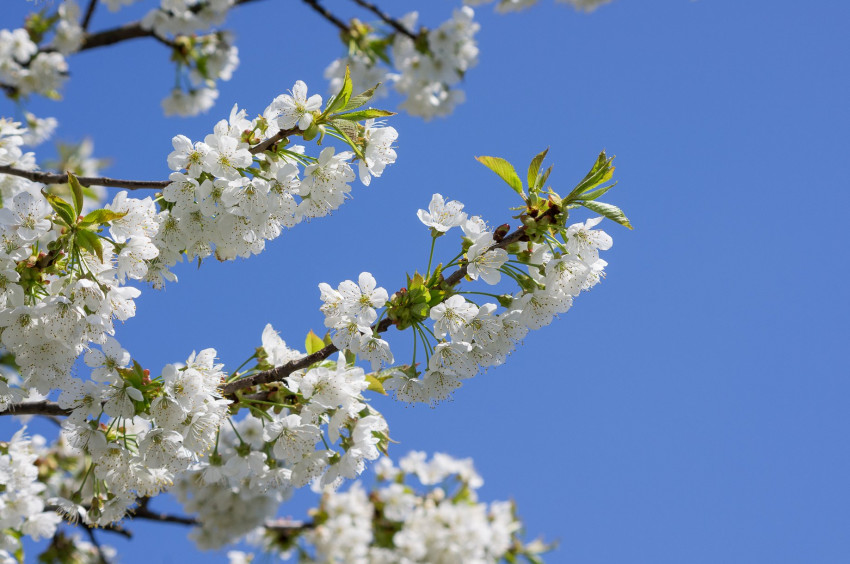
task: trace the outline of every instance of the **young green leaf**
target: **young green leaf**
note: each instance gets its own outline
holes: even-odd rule
[[[537,179],[540,167],[548,152],[549,148],[548,148],[543,151],[534,157],[529,166],[527,177],[527,185],[530,191],[538,187],[537,184]]]
[[[352,121],[362,121],[368,119],[392,116],[397,114],[391,111],[376,109],[368,109],[346,113],[335,114],[333,119],[338,119]]]
[[[312,354],[324,348],[324,343],[322,339],[311,330],[308,334],[305,340],[305,348],[308,354]]]
[[[581,198],[586,201],[590,201],[595,200],[604,194],[609,190],[615,186],[618,182],[613,182],[612,184],[605,186],[589,192],[582,194]]]
[[[324,114],[327,115],[347,105],[351,96],[353,89],[353,83],[351,80],[348,66],[347,65],[342,86],[340,90],[335,97],[330,100]]]
[[[104,224],[121,218],[125,216],[128,212],[117,212],[106,209],[97,209],[90,212],[84,217],[80,224],[84,226],[95,224]]]
[[[81,213],[83,206],[83,188],[76,176],[74,176],[69,170],[68,173],[69,184],[73,195],[74,206],[77,216]]]
[[[612,178],[615,168],[611,164],[614,157],[608,158],[604,150],[603,150],[598,157],[592,168],[584,178],[570,193],[564,200],[571,201],[580,198],[581,194],[594,189]]]
[[[384,388],[383,383],[372,375],[367,374],[365,377],[368,384],[368,390],[373,391],[379,393],[383,395],[388,395]]]
[[[632,230],[633,228],[629,221],[620,208],[611,204],[593,201],[586,201],[581,204],[587,208]]]
[[[42,195],[46,198],[48,202],[61,219],[69,226],[73,226],[76,221],[76,215],[71,205],[58,196],[42,191]]]
[[[334,127],[337,131],[344,139],[352,149],[359,159],[363,159],[364,157],[361,149],[351,138],[347,133],[341,129]]]
[[[349,121],[337,119],[333,119],[328,123],[332,126],[338,129],[344,134],[351,139],[356,138],[358,133],[356,123]]]
[[[509,162],[502,158],[486,156],[475,157],[476,159],[498,175],[517,193],[524,197],[524,193],[522,183],[514,168]]]
[[[103,247],[102,242],[98,235],[91,231],[84,229],[79,229],[75,235],[75,241],[77,246],[88,251],[92,254],[96,255],[101,262],[103,261]]]
[[[349,111],[361,107],[371,100],[381,83],[378,83],[377,85],[362,93],[351,97],[348,102],[342,110],[343,111]]]

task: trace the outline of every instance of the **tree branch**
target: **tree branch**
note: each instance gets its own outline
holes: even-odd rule
[[[57,416],[65,416],[70,415],[72,410],[60,407],[57,403],[45,400],[34,402],[24,402],[10,405],[6,410],[0,411],[0,416],[9,415],[34,415]]]
[[[79,51],[110,45],[131,39],[154,36],[153,32],[142,28],[141,22],[133,22],[116,28],[112,28],[98,32],[86,35]]]
[[[269,370],[258,373],[252,376],[228,383],[221,388],[222,395],[238,402],[235,392],[239,390],[273,382],[282,381],[292,373],[326,359],[332,354],[339,351],[335,345],[331,344],[315,352],[300,359]],[[515,242],[521,241],[525,234],[526,226],[522,226],[491,246],[488,250],[503,248]],[[468,266],[464,265],[444,280],[450,286],[456,286],[466,275]],[[386,332],[393,323],[388,317],[371,328],[378,333]]]
[[[114,179],[106,177],[78,177],[80,184],[84,186],[88,186],[97,185],[120,188],[124,188],[132,190],[141,189],[161,189],[169,185],[171,181],[145,181]],[[63,174],[21,170],[7,165],[5,166],[0,166],[0,174],[8,174],[21,177],[36,182],[47,184],[63,184],[68,182],[68,174]]]
[[[330,12],[326,8],[319,4],[318,0],[301,0],[306,4],[310,6],[311,8],[337,27],[342,33],[346,33],[350,31],[348,25]]]
[[[180,524],[190,526],[199,526],[202,524],[196,519],[191,517],[159,513],[151,511],[147,508],[147,504],[142,504],[131,514],[131,519],[141,519],[163,523],[169,523]],[[311,522],[304,522],[286,519],[278,519],[264,524],[264,528],[274,533],[290,536],[300,531],[310,529],[316,526]]]
[[[270,147],[280,141],[292,135],[301,131],[299,128],[295,127],[291,129],[282,130],[275,135],[249,149],[252,154],[258,154],[263,152]]]
[[[418,36],[403,26],[400,22],[381,10],[378,6],[365,0],[351,0],[356,4],[370,11],[379,17],[383,21],[392,27],[398,32],[406,36],[415,41]]]
[[[148,509],[146,504],[139,506],[132,514],[132,519],[142,519],[166,523],[173,523],[193,526],[201,524],[195,518],[154,512]]]

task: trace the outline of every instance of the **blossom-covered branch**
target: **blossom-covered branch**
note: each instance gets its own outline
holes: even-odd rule
[[[340,350],[332,343],[307,356],[278,367],[227,383],[222,388],[222,394],[231,398],[236,391],[273,382],[280,382],[292,373],[317,363],[328,358]],[[491,246],[487,250],[499,249],[521,240],[525,231],[525,226],[521,226]],[[468,265],[463,265],[445,279],[446,286],[455,287],[467,274]],[[386,332],[393,324],[392,320],[387,318],[371,327],[377,333]]]

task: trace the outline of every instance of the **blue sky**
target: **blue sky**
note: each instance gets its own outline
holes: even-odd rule
[[[399,130],[398,162],[328,219],[300,225],[249,261],[178,268],[180,283],[142,296],[137,316],[120,329],[119,340],[147,367],[184,360],[190,351],[211,346],[234,368],[257,346],[264,324],[271,321],[287,342],[299,345],[308,329],[321,329],[317,283],[351,279],[368,270],[391,292],[404,284],[404,273],[425,267],[430,240],[415,214],[438,191],[497,224],[508,220],[515,195],[472,156],[499,155],[523,167],[541,148],[550,147],[553,188],[567,190],[581,178],[601,148],[616,156],[618,185],[608,198],[628,213],[635,231],[605,222],[615,246],[606,254],[608,278],[552,325],[530,335],[504,366],[480,375],[435,409],[375,401],[389,421],[397,456],[416,449],[473,457],[485,480],[484,499],[515,498],[530,535],[561,540],[547,561],[578,563],[846,562],[850,549],[850,470],[847,347],[850,302],[844,289],[850,269],[846,248],[847,169],[850,81],[846,61],[850,7],[844,2],[616,1],[587,16],[547,1],[521,14],[498,15],[481,6],[480,61],[463,83],[469,100],[450,117],[426,123],[402,114],[391,122]],[[332,28],[300,3],[266,1],[238,9],[227,26],[237,31],[242,64],[208,116],[163,119],[158,105],[174,78],[162,46],[142,40],[74,56],[63,104],[34,100],[31,110],[59,118],[61,139],[93,138],[97,154],[114,159],[107,175],[144,179],[165,179],[171,137],[179,132],[200,140],[235,102],[255,114],[299,79],[324,94],[323,68],[343,51]],[[128,545],[103,533],[100,538],[121,548],[123,562],[177,562],[197,559],[179,528],[131,524],[139,539]],[[420,4],[424,23],[439,24],[456,4],[443,0]],[[31,3],[16,0],[5,7],[0,27],[15,27]],[[369,17],[339,0],[325,3],[344,16]],[[417,3],[397,0],[383,6],[399,16]],[[92,22],[95,31],[117,21],[102,9]],[[281,510],[299,516],[307,497]],[[16,110],[0,101],[4,116]]]

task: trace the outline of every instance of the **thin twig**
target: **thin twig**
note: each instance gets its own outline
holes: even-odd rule
[[[90,0],[90,1],[83,19],[81,23],[81,26],[84,31],[87,31],[91,20],[95,10],[98,0]]]
[[[353,2],[377,15],[380,19],[392,27],[401,34],[405,35],[415,41],[418,37],[416,35],[405,27],[397,20],[393,18],[388,14],[384,12],[375,4],[364,0],[353,0]]]
[[[98,554],[98,558],[101,564],[109,564],[103,552],[100,544],[96,538],[93,529],[89,527],[86,527],[86,531],[92,543],[96,549]]]
[[[235,392],[239,390],[273,382],[282,381],[292,373],[326,359],[335,352],[340,351],[335,345],[331,344],[311,354],[273,369],[261,372],[249,377],[231,382],[221,388],[222,395],[236,400]],[[503,248],[522,239],[525,234],[526,226],[522,226],[501,240],[493,244],[488,250]],[[450,286],[456,286],[466,275],[468,266],[464,265],[445,279],[445,283]],[[388,317],[372,327],[375,332],[380,333],[386,332],[393,323]]]
[[[310,7],[341,30],[341,32],[346,33],[350,32],[348,25],[330,12],[326,8],[319,4],[318,0],[301,0]]]
[[[104,177],[77,177],[81,185],[86,186],[96,185],[120,188],[124,188],[132,190],[141,189],[161,189],[169,185],[171,181],[146,181],[115,179]],[[8,174],[21,177],[35,182],[39,182],[45,184],[64,184],[68,182],[68,175],[64,174],[21,170],[7,165],[5,166],[0,166],[0,174]]]

